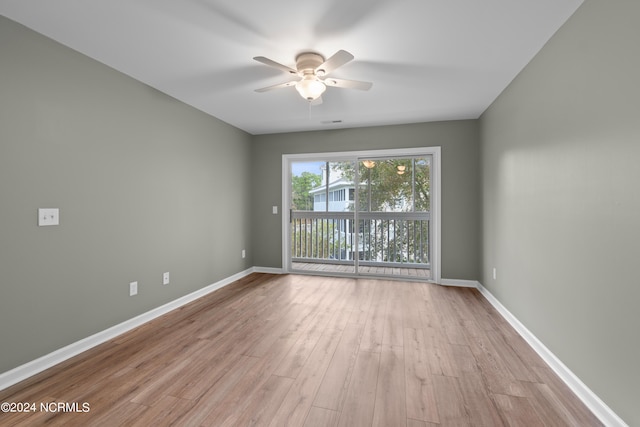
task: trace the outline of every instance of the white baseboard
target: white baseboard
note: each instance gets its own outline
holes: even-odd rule
[[[440,284],[445,286],[462,287],[479,288],[480,284],[478,281],[471,280],[449,279],[443,279],[445,278],[441,279]]]
[[[550,367],[567,385],[576,395],[593,413],[604,425],[611,427],[628,427],[628,425],[589,388],[565,365],[530,331],[511,313],[483,286],[478,282],[477,287],[480,292],[505,319],[527,342]]]
[[[257,266],[252,268],[252,272],[258,273],[277,274],[284,274],[284,270],[282,268],[262,267]]]
[[[0,374],[0,390],[7,388],[70,358],[90,349],[171,311],[249,275],[254,272],[268,272],[258,268],[250,268],[186,295],[107,329],[73,343],[32,361]]]

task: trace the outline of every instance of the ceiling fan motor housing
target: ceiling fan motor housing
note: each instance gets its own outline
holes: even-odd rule
[[[323,64],[325,60],[323,56],[319,54],[311,52],[305,52],[300,54],[296,58],[296,67],[299,73],[305,74],[316,73],[316,68]]]

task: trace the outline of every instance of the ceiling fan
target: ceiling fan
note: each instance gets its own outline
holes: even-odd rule
[[[252,58],[255,60],[269,66],[276,68],[299,78],[297,79],[255,90],[258,92],[263,92],[275,89],[294,86],[302,97],[310,102],[316,100],[321,101],[321,96],[325,91],[327,86],[352,89],[364,90],[368,90],[372,87],[372,83],[359,81],[331,78],[325,77],[332,71],[354,59],[353,55],[346,51],[340,50],[326,60],[322,55],[314,52],[303,52],[296,57],[296,69],[286,66],[265,57],[259,56]]]

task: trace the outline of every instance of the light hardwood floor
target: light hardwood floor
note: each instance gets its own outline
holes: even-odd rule
[[[601,426],[597,420],[475,289],[443,287],[427,283],[307,276],[254,274],[1,392],[0,402],[88,402],[91,411],[83,413],[42,413],[0,414],[0,425],[38,425],[243,426],[247,425],[424,427],[431,426]]]

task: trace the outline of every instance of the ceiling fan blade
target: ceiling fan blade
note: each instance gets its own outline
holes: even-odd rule
[[[352,89],[363,90],[365,91],[370,89],[374,83],[360,81],[340,79],[328,78],[323,81],[327,86]]]
[[[327,75],[332,71],[354,59],[354,56],[350,53],[344,50],[340,50],[315,69],[318,75]]]
[[[280,70],[291,74],[296,75],[298,74],[297,70],[291,68],[265,57],[261,56],[259,56],[252,58],[255,60],[269,66],[276,68]]]
[[[274,85],[254,90],[257,92],[265,92],[271,90],[276,89],[293,86],[297,83],[297,80],[293,81],[291,81]]]

